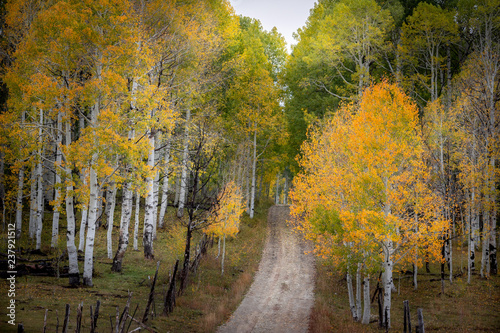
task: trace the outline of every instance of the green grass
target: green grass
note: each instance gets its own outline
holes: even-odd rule
[[[154,260],[144,261],[142,249],[142,237],[139,238],[139,251],[133,251],[133,226],[131,226],[129,246],[123,262],[123,272],[115,273],[110,271],[112,260],[107,258],[106,241],[106,231],[103,227],[96,233],[96,246],[94,250],[94,287],[69,288],[67,278],[23,276],[17,278],[16,291],[16,322],[23,324],[27,332],[42,331],[45,309],[49,309],[47,317],[47,332],[55,332],[58,318],[60,331],[64,320],[65,304],[70,304],[71,308],[69,332],[75,330],[77,304],[83,303],[83,311],[82,332],[88,332],[90,325],[90,305],[94,306],[99,299],[101,304],[98,326],[101,332],[110,331],[110,315],[114,325],[117,305],[122,310],[126,303],[128,291],[132,291],[131,312],[139,305],[136,318],[142,317],[149,293],[151,280],[155,272],[156,262],[160,260],[160,266],[153,309],[159,315],[163,310],[163,299],[168,287],[169,275],[177,258],[181,261],[184,247],[184,230],[170,209],[169,221],[164,230],[159,230],[157,238],[154,242]],[[220,258],[216,260],[217,250],[216,240],[201,262],[196,275],[190,275],[188,288],[181,297],[177,298],[177,306],[169,316],[157,315],[146,323],[160,332],[213,332],[237,307],[251,283],[260,259],[266,233],[267,204],[257,210],[256,216],[252,221],[245,215],[242,219],[240,231],[236,238],[227,240],[226,247],[225,275],[221,276]],[[0,307],[0,332],[17,331],[6,323],[7,283],[1,282],[0,291],[2,303]],[[42,252],[47,253],[47,258],[56,257],[60,251],[49,249],[50,239],[50,221],[44,225]],[[120,210],[117,206],[115,213],[115,228],[113,232],[113,251],[116,251]],[[34,248],[34,243],[24,235],[24,239],[18,244],[19,248]],[[17,256],[36,260],[38,257],[25,252]],[[192,252],[201,236],[197,233],[192,241]],[[0,251],[5,253],[5,242],[3,240]],[[141,223],[138,230],[142,231],[143,212],[141,212]],[[51,214],[46,214],[46,222],[51,220]],[[81,273],[83,268],[83,262],[79,262]],[[61,229],[61,234],[65,233],[64,224]],[[66,260],[61,266],[68,265]],[[59,242],[64,247],[66,242]]]
[[[467,282],[466,266],[462,267],[462,275],[454,279],[451,285],[446,274],[445,294],[441,296],[441,281],[429,281],[433,279],[439,279],[440,268],[437,264],[431,265],[431,275],[425,275],[425,268],[418,269],[422,274],[418,276],[418,288],[415,292],[412,283],[412,277],[406,277],[402,275],[399,281],[399,272],[393,272],[394,283],[399,292],[392,292],[391,331],[398,332],[403,332],[403,300],[409,300],[411,315],[412,329],[414,333],[417,320],[417,308],[422,308],[426,332],[500,332],[500,276],[494,276],[489,279],[481,279],[479,275],[473,275],[469,286]],[[366,325],[352,321],[349,307],[346,282],[344,276],[331,267],[324,266],[319,259],[317,263],[316,296],[315,305],[312,312],[310,332],[381,332],[376,322]],[[454,274],[460,273],[460,262],[466,265],[466,249],[457,249],[455,243],[454,254]],[[371,307],[371,315],[378,315],[378,307],[376,300]],[[375,279],[371,279],[371,294],[372,296],[376,285]],[[476,262],[476,269],[481,266],[479,257]]]

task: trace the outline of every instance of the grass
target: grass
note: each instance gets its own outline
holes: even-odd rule
[[[455,278],[452,285],[447,279],[445,285],[445,294],[441,295],[441,281],[430,281],[439,278],[440,267],[436,264],[431,266],[431,275],[422,274],[418,276],[418,288],[415,292],[412,283],[412,278],[402,276],[399,281],[399,272],[394,272],[393,276],[395,285],[399,292],[392,292],[391,331],[398,332],[403,332],[403,300],[409,300],[411,315],[412,330],[414,333],[417,320],[417,308],[422,308],[426,332],[500,332],[500,276],[493,276],[488,279],[482,279],[477,275],[472,275],[471,284],[467,284],[467,278],[466,267],[462,267],[463,274]],[[336,271],[332,267],[324,266],[321,260],[317,260],[316,298],[311,317],[310,332],[381,332],[376,322],[367,325],[363,325],[352,320],[349,307],[346,282],[343,275]],[[460,273],[460,262],[466,264],[466,249],[457,249],[455,243],[454,254],[455,272]],[[375,300],[371,307],[371,315],[378,315],[378,308]],[[371,283],[371,296],[373,294],[376,284],[372,278]],[[476,270],[480,265],[480,257],[476,262]],[[425,272],[425,268],[421,268],[420,272]]]
[[[103,227],[96,233],[96,246],[94,250],[94,268],[93,287],[69,288],[67,278],[24,276],[16,278],[16,323],[23,323],[26,332],[42,331],[45,309],[48,309],[47,322],[47,332],[55,332],[58,320],[60,331],[64,320],[65,304],[71,304],[69,330],[74,332],[76,321],[76,311],[78,304],[83,303],[82,332],[88,332],[90,325],[90,314],[89,305],[95,307],[97,300],[101,301],[100,314],[98,323],[99,331],[108,331],[110,327],[110,317],[114,324],[117,306],[122,311],[127,299],[128,291],[132,291],[131,312],[139,305],[135,318],[142,318],[157,260],[161,261],[156,288],[155,302],[152,307],[155,314],[160,314],[163,310],[163,299],[168,287],[169,275],[177,258],[182,260],[185,233],[174,216],[170,214],[165,229],[159,230],[154,245],[155,260],[144,260],[142,249],[142,238],[139,238],[139,251],[132,251],[133,226],[131,226],[130,242],[123,263],[123,271],[119,273],[110,272],[112,260],[107,258],[106,241],[106,231]],[[146,323],[160,332],[212,332],[229,317],[239,304],[252,281],[260,259],[266,233],[267,204],[257,209],[255,218],[251,220],[246,214],[242,219],[239,233],[236,238],[226,240],[226,249],[225,274],[221,276],[220,257],[216,260],[217,246],[216,241],[201,262],[196,275],[191,275],[187,289],[182,296],[178,298],[174,312],[167,316],[157,315]],[[18,329],[6,324],[7,283],[1,282],[0,287],[0,332],[14,332]],[[115,210],[115,228],[113,232],[113,252],[117,245],[120,206]],[[24,240],[17,244],[18,249],[34,248],[33,242],[24,235]],[[50,222],[46,223],[43,235],[43,244],[50,244]],[[47,258],[55,257],[61,252],[44,246],[41,251],[48,254]],[[25,251],[19,257],[34,259],[40,258]],[[2,241],[0,252],[6,253],[6,242]],[[200,235],[195,235],[192,248],[194,250]],[[46,221],[51,221],[51,214],[46,214]],[[79,262],[81,273],[83,268],[83,262]],[[65,234],[64,225],[60,233]],[[60,243],[64,249],[65,241]],[[68,265],[66,260],[61,266]],[[143,215],[141,211],[141,225]],[[142,231],[142,224],[138,229]]]

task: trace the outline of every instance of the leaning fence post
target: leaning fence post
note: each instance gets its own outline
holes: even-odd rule
[[[425,333],[424,325],[423,314],[423,310],[420,308],[417,309],[418,324],[417,329],[417,333]]]
[[[68,304],[66,304],[66,309],[65,316],[63,324],[62,333],[67,333],[68,331],[68,326],[70,311],[70,305]]]

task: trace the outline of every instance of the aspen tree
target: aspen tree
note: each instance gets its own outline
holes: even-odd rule
[[[299,161],[305,170],[294,179],[294,189],[291,194],[293,215],[303,217],[296,227],[308,238],[315,241],[317,253],[348,265],[361,262],[369,268],[383,267],[384,272],[384,311],[387,315],[387,325],[390,326],[390,317],[393,267],[396,263],[404,261],[408,250],[425,239],[432,254],[438,258],[443,227],[448,222],[442,217],[435,218],[441,201],[427,188],[428,171],[423,163],[424,152],[422,139],[418,125],[417,108],[401,90],[394,85],[383,82],[366,90],[358,104],[351,104],[344,107],[321,127],[311,134],[310,141],[303,144],[303,158]],[[419,214],[420,220],[426,227],[415,231],[414,214]],[[352,311],[356,318],[362,318],[362,314]],[[415,202],[415,192],[422,198]]]

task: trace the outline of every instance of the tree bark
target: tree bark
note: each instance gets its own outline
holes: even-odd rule
[[[16,239],[20,239],[21,235],[22,227],[22,219],[23,203],[23,199],[24,177],[24,166],[21,166],[18,177],[18,188],[16,202]]]
[[[165,150],[165,155],[164,159],[165,165],[163,182],[162,187],[162,192],[160,210],[158,225],[159,229],[164,227],[164,220],[167,208],[168,202],[169,175],[170,152],[171,148],[171,141],[169,138]]]
[[[370,298],[370,277],[368,274],[364,279],[363,285],[364,305],[364,309],[362,319],[362,324],[368,325],[370,321],[371,314],[371,310],[370,305],[371,305]]]
[[[186,120],[184,138],[183,155],[182,157],[180,186],[179,197],[179,202],[177,214],[179,218],[183,217],[184,213],[184,209],[188,184],[188,172],[189,142],[189,130],[191,114],[191,110],[188,108],[186,115]]]
[[[136,192],[136,202],[135,217],[134,234],[133,247],[135,251],[138,251],[138,236],[139,224],[140,204],[140,193],[138,192]]]
[[[363,264],[359,263],[358,264],[356,275],[356,312],[357,316],[356,321],[360,321],[362,317],[361,296],[362,291],[361,290],[361,273],[362,265]]]
[[[53,216],[52,228],[52,232],[51,247],[54,248],[57,246],[59,234],[60,203],[60,188],[59,188],[61,181],[60,173],[59,169],[61,165],[62,159],[62,155],[60,150],[60,146],[62,141],[62,113],[58,111],[57,122],[57,135],[56,146],[55,181],[55,193],[54,198],[55,202]]]
[[[67,230],[66,236],[69,266],[69,284],[73,286],[79,284],[79,278],[78,255],[75,243],[75,238],[76,226],[74,213],[73,192],[73,185],[71,180],[72,176],[72,171],[70,167],[66,167],[66,175],[67,179],[66,184],[66,196],[65,200],[66,204]],[[66,129],[65,133],[66,137],[66,145],[68,148],[71,143],[71,132],[70,123],[66,121]]]
[[[224,233],[223,238],[223,248],[221,262],[221,275],[225,274],[224,273],[224,269],[225,253],[226,236]]]
[[[351,310],[352,316],[355,321],[357,321],[358,316],[356,312],[356,308],[355,301],[354,297],[352,284],[352,280],[351,276],[349,272],[349,267],[348,270],[346,277],[348,290],[349,304]]]
[[[156,169],[155,171],[155,175],[153,185],[153,194],[154,192],[153,201],[153,239],[156,240],[157,238],[157,227],[158,213],[159,183],[159,173]]]
[[[31,176],[30,199],[30,208],[29,231],[29,235],[30,239],[34,239],[36,232],[36,226],[37,204],[37,172],[38,172],[36,164],[32,164]]]
[[[257,132],[256,125],[254,126],[253,145],[253,149],[252,170],[252,180],[251,185],[250,206],[250,218],[254,218],[255,202],[255,197],[256,177],[256,173],[257,151]]]
[[[93,166],[97,157],[95,154],[92,158],[92,161],[90,169],[90,180],[89,184],[90,188],[89,213],[87,225],[87,232],[85,248],[84,270],[83,275],[83,284],[89,286],[93,286],[92,278],[93,276],[93,254],[95,237],[97,214],[98,206],[97,208],[98,200],[99,188],[96,171],[94,170]]]
[[[187,281],[188,277],[190,260],[190,252],[191,240],[192,236],[191,221],[188,222],[187,228],[184,257],[183,268],[181,273],[179,295],[181,295],[187,285]]]
[[[147,194],[145,207],[144,230],[143,240],[144,252],[145,259],[154,259],[153,250],[153,233],[154,229],[153,225],[154,221],[154,176],[150,175],[146,180],[147,184]],[[150,132],[150,150],[148,158],[148,166],[152,173],[154,168],[155,154],[155,139],[154,135]]]
[[[393,265],[391,256],[392,248],[392,241],[388,240],[385,245],[386,249],[384,249],[385,260],[383,265],[384,267],[384,279],[385,277],[384,286],[384,314],[387,314],[385,325],[390,328],[390,322],[391,300],[392,286],[393,282],[392,271],[392,267]]]
[[[124,195],[121,214],[120,233],[118,247],[117,251],[113,260],[113,264],[111,270],[117,272],[121,272],[123,259],[129,242],[129,225],[132,213],[133,203],[133,193],[131,189],[132,185],[131,183],[128,183],[124,190]]]

